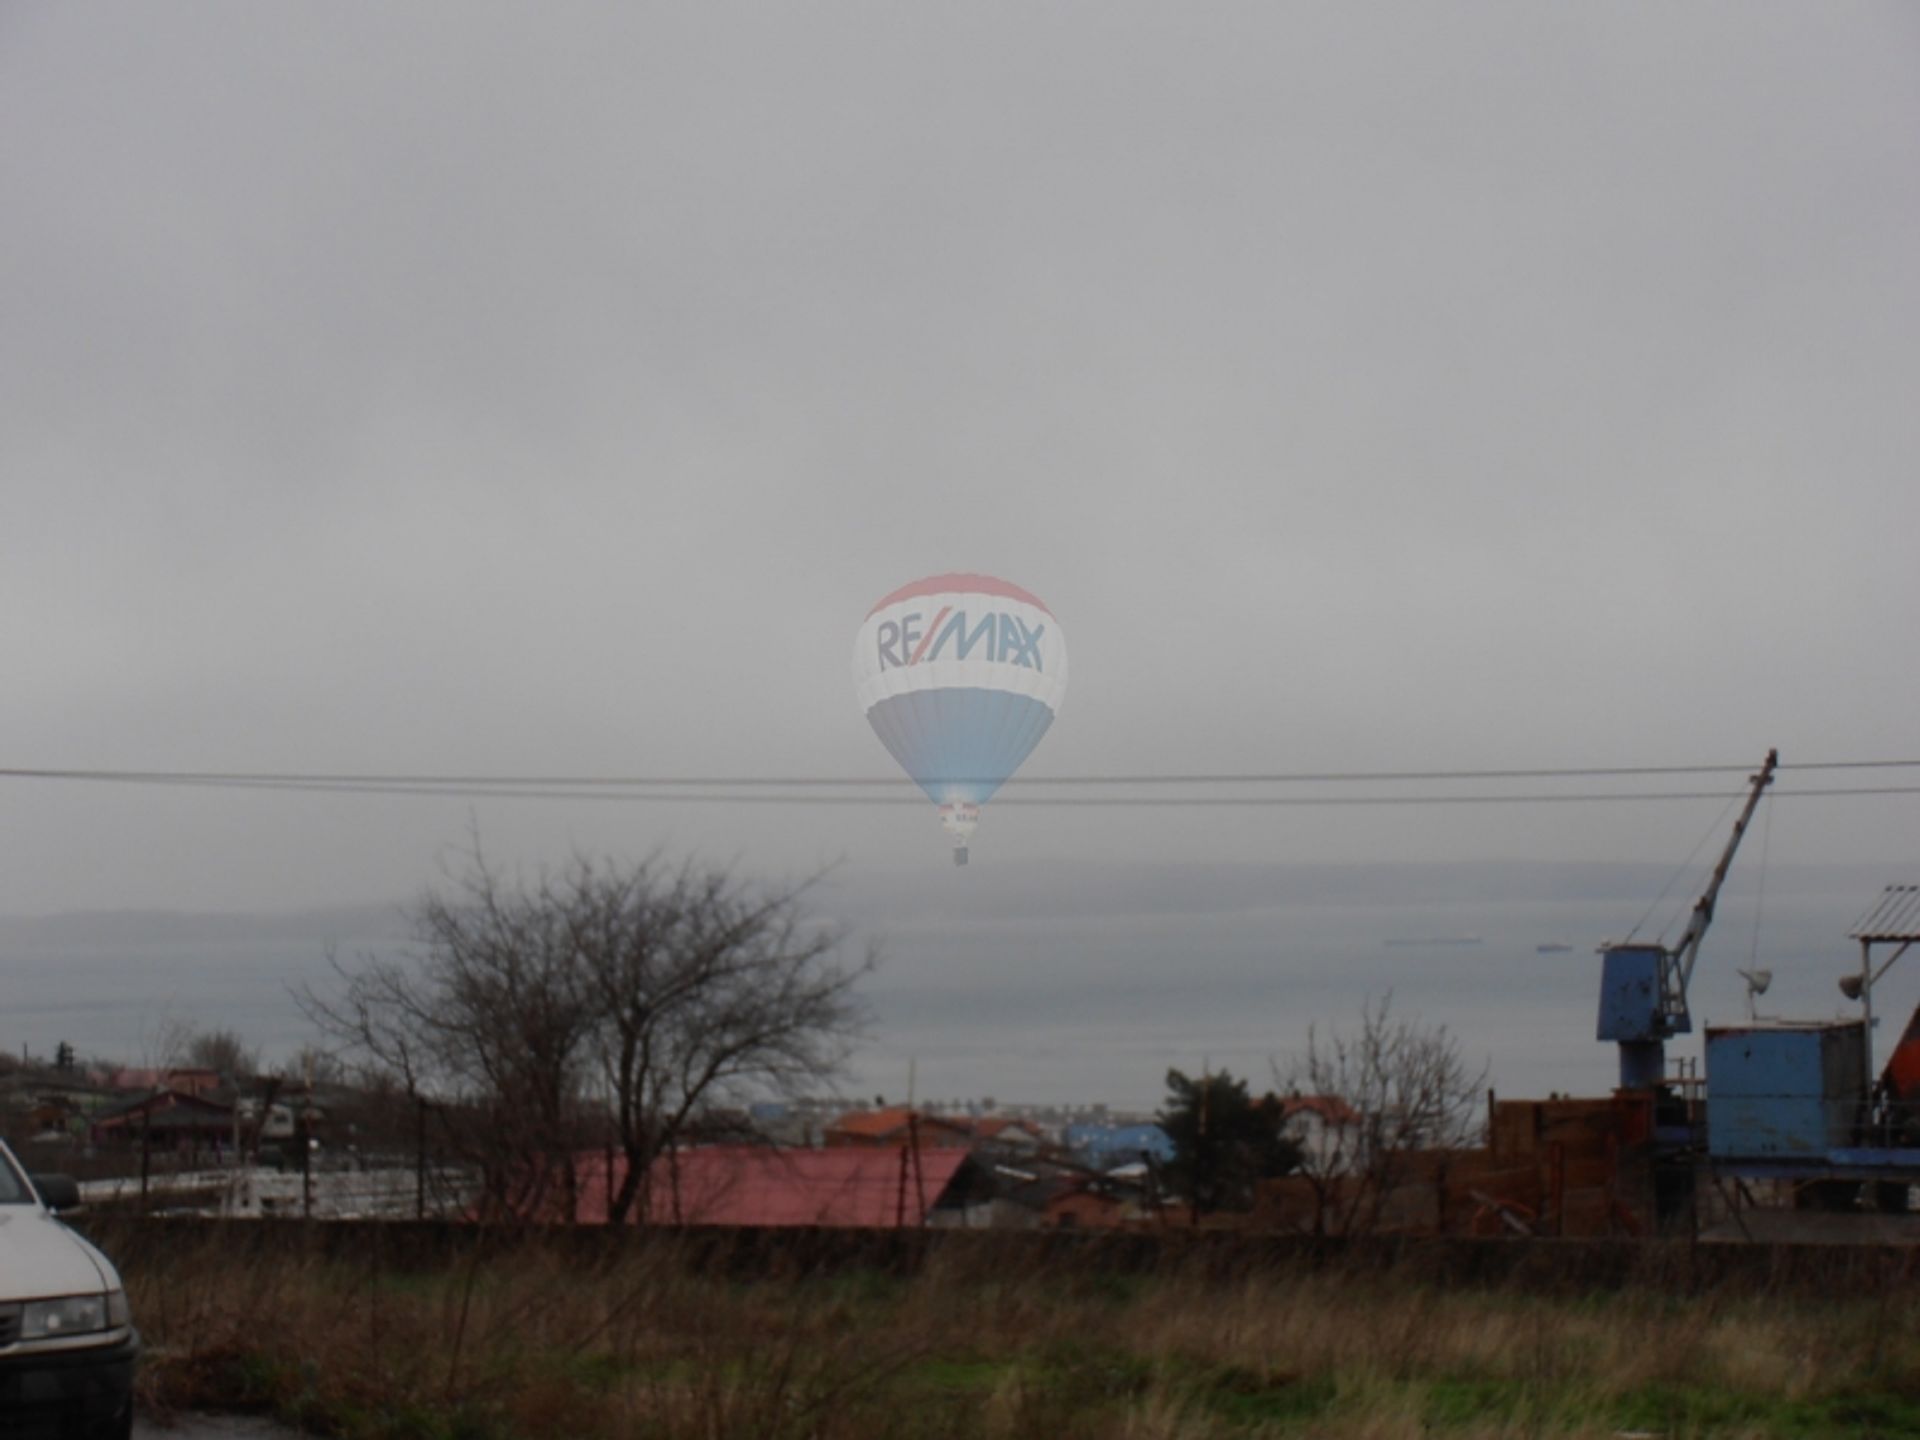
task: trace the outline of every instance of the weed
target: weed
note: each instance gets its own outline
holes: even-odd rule
[[[1252,1435],[1388,1440],[1438,1433],[1452,1440],[1646,1431],[1680,1437],[1920,1436],[1920,1295],[1782,1303],[1763,1295],[1672,1295],[1644,1289],[1558,1295],[1446,1287],[1376,1269],[1269,1269],[1235,1275],[1196,1265],[1120,1274],[1060,1262],[1017,1269],[945,1258],[906,1275],[890,1269],[763,1275],[659,1237],[587,1263],[537,1241],[390,1274],[364,1256],[348,1262],[222,1241],[150,1251],[124,1266],[150,1350],[140,1382],[149,1409],[238,1408],[272,1413],[339,1440],[526,1440],[560,1434],[621,1440],[748,1436],[770,1440],[938,1440],[1045,1435],[1063,1440],[1213,1440]]]

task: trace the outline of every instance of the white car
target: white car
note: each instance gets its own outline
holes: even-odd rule
[[[29,1177],[4,1143],[0,1143],[0,1434],[123,1440],[132,1433],[132,1382],[139,1344],[120,1277],[106,1256],[54,1217],[53,1209],[72,1209],[78,1202],[77,1186],[65,1176]]]

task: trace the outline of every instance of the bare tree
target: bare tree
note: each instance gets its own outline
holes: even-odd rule
[[[250,1080],[259,1070],[259,1052],[247,1045],[238,1032],[227,1028],[201,1029],[186,1021],[168,1020],[161,1027],[156,1047],[159,1063],[155,1068],[168,1069],[191,1068],[213,1071],[233,1081]]]
[[[349,1080],[348,1068],[336,1053],[321,1046],[305,1045],[296,1050],[276,1072],[281,1081],[307,1085],[343,1085]]]
[[[356,969],[334,964],[344,983],[337,1001],[302,992],[302,1007],[331,1037],[364,1055],[374,1071],[393,1075],[411,1098],[436,1093],[450,1103],[439,1113],[466,1121],[450,1138],[484,1172],[486,1199],[507,1212],[530,1213],[548,1203],[557,1178],[571,1202],[576,1111],[587,1064],[586,1042],[592,1023],[563,924],[540,887],[515,889],[496,876],[476,847],[468,871],[451,893],[429,892],[415,916],[418,944],[415,952],[398,960],[366,955]]]
[[[490,1199],[519,1214],[552,1208],[556,1183],[563,1213],[577,1214],[577,1179],[571,1158],[586,1143],[606,1143],[625,1159],[625,1174],[610,1204],[610,1220],[645,1212],[644,1185],[653,1161],[755,1091],[790,1091],[836,1072],[863,1017],[853,986],[873,963],[837,964],[846,937],[811,920],[801,904],[807,887],[757,887],[723,870],[691,863],[672,869],[655,859],[628,866],[579,858],[533,883],[508,884],[476,853],[455,894],[427,896],[418,917],[419,951],[404,962],[367,957],[355,969],[337,965],[344,983],[340,999],[301,998],[309,1015],[413,1097],[436,1096],[441,1116],[466,1116],[470,1157],[483,1161]]]
[[[1287,1073],[1274,1072],[1299,1122],[1300,1172],[1314,1192],[1316,1233],[1363,1233],[1377,1229],[1393,1194],[1433,1168],[1416,1163],[1419,1153],[1457,1150],[1475,1138],[1488,1069],[1470,1069],[1453,1034],[1443,1025],[1429,1025],[1392,1016],[1390,994],[1363,1002],[1357,1031],[1320,1033],[1310,1026],[1307,1054]]]
[[[764,889],[745,884],[725,871],[688,864],[670,870],[655,859],[625,870],[577,859],[547,895],[564,919],[595,1018],[594,1045],[611,1104],[614,1143],[626,1163],[623,1179],[609,1203],[609,1219],[617,1224],[646,1202],[644,1187],[653,1162],[721,1106],[740,1102],[752,1089],[788,1092],[838,1070],[864,1014],[853,996],[854,982],[874,963],[871,955],[850,969],[833,963],[846,938],[839,930],[814,923],[801,906],[806,887]]]

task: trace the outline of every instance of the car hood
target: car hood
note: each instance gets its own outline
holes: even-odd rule
[[[119,1286],[118,1278],[112,1267],[97,1250],[46,1212],[30,1205],[0,1205],[0,1302],[63,1295],[96,1293]]]

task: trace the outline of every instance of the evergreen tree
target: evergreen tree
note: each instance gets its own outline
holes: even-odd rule
[[[1168,1097],[1156,1120],[1173,1144],[1175,1155],[1162,1171],[1166,1182],[1193,1205],[1196,1216],[1221,1211],[1244,1211],[1253,1208],[1254,1181],[1292,1173],[1302,1160],[1298,1146],[1285,1134],[1284,1106],[1271,1093],[1255,1101],[1249,1094],[1246,1082],[1223,1072],[1194,1079],[1174,1068],[1167,1073]]]

